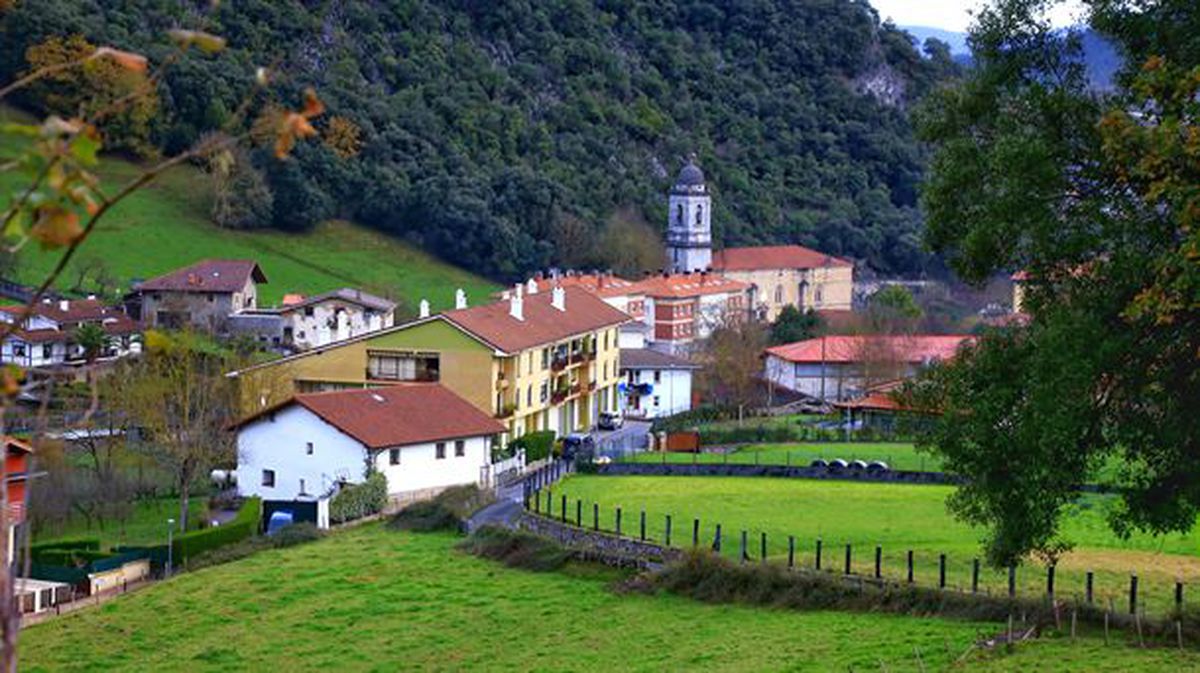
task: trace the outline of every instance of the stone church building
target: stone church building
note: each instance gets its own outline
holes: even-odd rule
[[[674,272],[716,271],[727,278],[749,284],[751,288],[751,312],[758,319],[773,321],[785,305],[792,305],[803,311],[848,311],[852,309],[854,262],[797,245],[741,247],[713,251],[711,221],[712,203],[703,172],[693,159],[684,166],[669,194],[669,218],[666,236],[667,266]]]

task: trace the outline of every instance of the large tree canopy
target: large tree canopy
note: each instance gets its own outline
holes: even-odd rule
[[[1037,18],[1051,1],[1001,0],[981,14],[971,36],[978,67],[965,82],[943,92],[923,110],[921,129],[936,149],[922,201],[927,213],[927,240],[965,278],[978,282],[999,271],[1024,271],[1029,324],[987,337],[954,362],[931,371],[915,392],[944,415],[925,442],[945,454],[947,468],[968,478],[950,502],[960,517],[988,528],[989,557],[997,565],[1016,561],[1032,550],[1052,558],[1070,543],[1059,536],[1058,521],[1082,480],[1096,481],[1100,465],[1120,463],[1119,474],[1110,480],[1121,496],[1109,519],[1115,530],[1184,531],[1194,526],[1200,501],[1200,183],[1200,7],[1186,0],[1151,3],[1099,0],[1089,3],[1090,24],[1121,47],[1127,62],[1113,92],[1090,90],[1079,60],[1076,34],[1052,29]]]

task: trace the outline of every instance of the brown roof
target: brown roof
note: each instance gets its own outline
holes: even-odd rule
[[[505,426],[441,385],[434,383],[397,384],[382,388],[347,390],[297,395],[280,405],[266,409],[237,423],[233,428],[240,428],[260,418],[295,404],[303,407],[370,449],[377,449],[478,436],[488,436],[504,432]]]
[[[191,265],[141,283],[137,289],[141,291],[209,292],[220,293],[229,293],[241,291],[250,279],[257,283],[266,283],[267,279],[256,262],[249,260],[204,260]]]
[[[449,311],[439,315],[444,319],[500,350],[509,353],[556,342],[628,321],[631,317],[586,290],[576,287],[566,287],[565,292],[565,312],[551,306],[552,292],[539,292],[533,295],[523,295],[523,321],[510,315],[510,300],[502,300],[484,305]]]
[[[634,284],[638,291],[649,297],[658,298],[684,298],[715,294],[743,292],[750,287],[747,283],[727,278],[715,273],[699,272],[701,273],[681,273],[652,275]]]
[[[830,255],[798,245],[783,245],[779,246],[763,246],[728,248],[713,252],[712,269],[729,271],[738,270],[788,269],[801,269],[827,267],[845,267],[854,266],[851,261]]]
[[[134,333],[139,331],[138,325],[122,309],[108,306],[94,299],[41,302],[30,308],[28,312],[29,316],[39,316],[58,323],[60,329],[14,330],[14,334],[30,342],[42,342],[63,340],[77,327],[86,323],[98,323],[109,335],[121,335]],[[6,313],[19,322],[26,314],[25,305],[0,306],[0,313]]]
[[[650,349],[621,349],[619,367],[623,369],[654,369],[667,370],[700,369],[699,365],[678,357]]]
[[[396,302],[353,288],[342,288],[308,297],[298,294],[286,294],[279,307],[268,309],[260,309],[261,312],[286,313],[323,303],[329,301],[341,301],[357,304],[365,308],[383,312],[393,311],[396,307]]]

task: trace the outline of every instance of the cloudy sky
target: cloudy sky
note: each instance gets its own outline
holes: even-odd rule
[[[984,4],[979,0],[869,0],[884,20],[890,16],[897,25],[910,26],[925,26],[960,32],[965,31],[971,23],[970,11]],[[1058,26],[1067,26],[1079,22],[1081,16],[1080,5],[1077,0],[1069,0],[1058,5],[1051,14],[1052,22]]]

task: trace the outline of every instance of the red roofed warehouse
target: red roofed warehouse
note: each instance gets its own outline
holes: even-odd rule
[[[386,476],[389,494],[395,499],[411,499],[426,496],[453,485],[476,483],[491,460],[492,437],[505,431],[505,426],[437,383],[409,383],[374,389],[348,390],[297,395],[282,404],[261,411],[238,424],[238,482],[240,493],[270,500],[324,500],[342,485],[362,482],[368,464]]]
[[[954,357],[960,347],[973,338],[965,335],[857,335],[821,337],[769,348],[766,352],[765,376],[773,384],[795,392],[826,400],[843,400],[858,396],[875,384],[910,377],[924,365]]]

